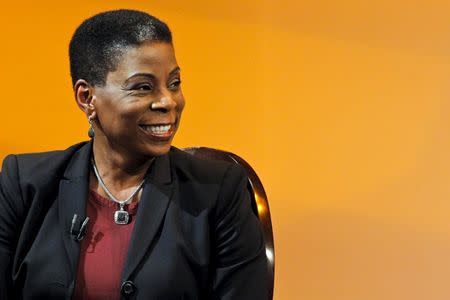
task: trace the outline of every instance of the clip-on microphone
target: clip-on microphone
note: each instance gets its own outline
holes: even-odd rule
[[[86,217],[84,221],[82,223],[80,229],[76,230],[75,227],[75,226],[77,223],[78,215],[76,214],[74,214],[71,224],[70,234],[71,234],[73,239],[76,241],[81,241],[85,236],[87,228],[87,225],[89,221],[89,217]]]

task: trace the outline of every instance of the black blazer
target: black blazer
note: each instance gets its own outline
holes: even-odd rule
[[[173,147],[169,153],[156,159],[149,173],[142,195],[122,276],[121,299],[267,299],[267,268],[263,237],[257,217],[252,212],[245,174],[240,167],[222,162],[200,160]],[[80,244],[70,233],[71,221],[75,213],[82,219],[86,218],[85,207],[88,196],[90,159],[92,146],[90,142],[75,145],[63,151],[6,156],[0,176],[0,299],[70,299],[74,291]]]

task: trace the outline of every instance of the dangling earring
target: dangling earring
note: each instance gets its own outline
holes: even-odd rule
[[[92,116],[90,116],[88,117],[88,121],[90,125],[90,126],[88,130],[88,135],[91,139],[94,138],[95,134],[93,126]]]

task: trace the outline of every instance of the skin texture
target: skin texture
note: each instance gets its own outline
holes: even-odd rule
[[[108,73],[105,86],[92,86],[87,82],[81,79],[77,81],[74,87],[77,104],[84,113],[92,118],[95,134],[93,148],[96,164],[101,176],[109,190],[120,200],[126,199],[145,176],[153,157],[166,154],[170,150],[171,142],[178,128],[185,101],[181,89],[180,71],[175,56],[173,47],[170,43],[160,42],[146,42],[137,47],[126,47],[116,70]],[[142,125],[161,125],[172,124],[170,134],[163,136],[154,135],[145,130]],[[102,195],[107,196],[98,185],[96,178],[91,173],[90,188]],[[139,194],[134,201],[139,199]]]

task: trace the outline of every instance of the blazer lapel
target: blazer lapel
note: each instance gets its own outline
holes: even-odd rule
[[[80,242],[75,240],[70,232],[72,221],[74,214],[78,214],[78,221],[75,225],[75,229],[79,229],[81,222],[86,218],[85,208],[88,195],[89,181],[89,166],[92,144],[90,141],[80,149],[72,158],[64,174],[64,178],[60,183],[59,189],[58,204],[59,226],[61,228],[64,243],[70,262],[72,270],[72,274],[76,274],[78,260],[80,248]]]
[[[131,238],[128,253],[122,274],[122,279],[127,280],[132,274],[134,270],[138,267],[140,262],[148,251],[150,251],[152,241],[154,240],[160,228],[168,207],[173,188],[173,183],[171,179],[171,172],[169,154],[156,158],[149,175],[147,182],[145,183],[136,217],[136,221]]]

